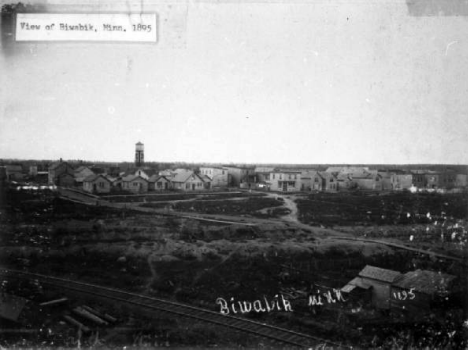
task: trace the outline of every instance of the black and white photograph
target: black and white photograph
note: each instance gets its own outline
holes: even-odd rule
[[[0,0],[0,349],[308,349],[312,350],[377,349],[468,349],[468,2],[449,0]]]

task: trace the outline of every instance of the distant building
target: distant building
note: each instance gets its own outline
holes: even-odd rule
[[[83,186],[83,183],[84,179],[92,175],[96,175],[95,174],[89,167],[85,166],[80,166],[74,170],[74,175],[75,181],[77,186]]]
[[[429,189],[451,189],[455,187],[457,175],[454,171],[445,171],[443,172],[431,172],[425,174],[427,185],[425,186]]]
[[[228,173],[230,177],[230,181],[229,185],[235,187],[240,187],[241,184],[246,183],[248,182],[249,176],[250,175],[254,174],[254,169],[251,167],[226,166],[225,166],[224,168],[227,169]]]
[[[272,191],[284,191],[282,192],[301,191],[301,171],[289,170],[280,170],[278,169],[271,173],[270,174],[270,180],[266,182],[268,182],[270,186],[269,186]]]
[[[75,180],[74,176],[68,173],[63,173],[57,176],[56,183],[57,186],[66,187],[74,187],[75,185]]]
[[[73,179],[74,184],[74,169],[69,163],[65,162],[60,159],[60,161],[50,165],[48,171],[48,181],[50,185],[64,186],[68,187],[74,185],[72,184],[70,185],[69,177],[62,176],[62,181],[58,178],[62,175],[66,174],[70,175]]]
[[[200,175],[208,177],[210,181],[211,185],[212,188],[227,187],[229,183],[229,176],[228,169],[227,169],[223,167],[200,167]]]
[[[352,181],[358,189],[365,190],[374,190],[381,191],[382,189],[382,184],[381,177],[379,174],[375,173],[366,173],[368,174],[352,175]]]
[[[178,169],[175,175],[170,179],[173,187],[173,189],[185,191],[196,191],[204,189],[204,182],[201,177],[190,170]]]
[[[149,186],[149,181],[144,178],[138,175],[130,175],[125,177],[124,178],[123,176],[121,185],[123,190],[125,190],[136,193],[144,193],[148,192]]]
[[[38,174],[38,169],[37,165],[32,165],[30,166],[29,167],[29,176],[34,177]]]
[[[343,191],[352,190],[356,188],[357,187],[356,183],[352,180],[352,175],[344,173],[340,173],[336,175],[337,186],[339,191]]]
[[[413,185],[413,174],[403,173],[393,173],[391,176],[391,182],[393,190],[409,190]]]
[[[459,188],[466,188],[467,186],[467,175],[465,174],[457,174],[456,177],[455,182],[455,186]]]
[[[23,170],[21,165],[5,165],[6,177],[7,181],[20,181],[24,179],[24,177]]]
[[[95,175],[94,174],[87,177],[83,180],[83,190],[90,193],[109,193],[111,190],[112,184],[110,180],[101,174]]]
[[[149,190],[152,191],[166,191],[172,188],[172,183],[169,177],[153,174],[148,180],[149,186]]]
[[[338,181],[336,175],[332,173],[326,172],[317,172],[319,176],[323,179],[322,182],[322,191],[333,192],[339,191],[338,190]]]
[[[144,165],[144,144],[140,142],[137,142],[135,146],[135,165],[136,167],[140,167]]]
[[[301,173],[301,191],[323,191],[325,186],[324,183],[324,178],[320,175],[318,171],[306,171]]]

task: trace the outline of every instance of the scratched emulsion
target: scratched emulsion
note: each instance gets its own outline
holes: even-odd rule
[[[468,2],[463,0],[406,0],[409,15],[417,17],[432,16],[468,16]]]

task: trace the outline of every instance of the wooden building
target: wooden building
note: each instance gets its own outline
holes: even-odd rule
[[[108,193],[111,191],[112,183],[108,178],[100,174],[96,175],[91,175],[87,177],[83,180],[83,190],[90,193]]]
[[[342,291],[346,291],[350,293],[357,288],[363,290],[370,290],[371,305],[378,309],[390,309],[392,300],[392,284],[401,276],[400,272],[389,270],[367,265],[359,274],[359,275],[342,288]]]
[[[204,190],[204,182],[201,177],[190,170],[178,169],[175,175],[170,179],[173,186],[173,189],[177,190],[188,191],[193,191]]]
[[[149,191],[166,191],[172,189],[172,183],[169,177],[157,175],[155,174],[148,179]]]
[[[66,162],[65,162],[60,159],[60,161],[55,163],[51,164],[48,169],[48,181],[50,185],[52,185],[63,186],[57,182],[60,175],[64,174],[68,174],[72,176],[74,180],[74,169],[71,165]]]
[[[149,181],[144,178],[138,175],[128,175],[130,176],[123,177],[121,182],[122,190],[131,191],[129,192],[138,193],[144,193],[148,192],[149,186]]]
[[[431,309],[440,308],[450,297],[454,290],[454,284],[456,281],[456,276],[432,271],[418,269],[418,270],[405,273],[404,275],[392,284],[392,290],[391,295],[392,299],[392,308],[405,314],[412,315],[430,312]]]

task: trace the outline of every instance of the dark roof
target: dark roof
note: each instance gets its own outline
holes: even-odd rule
[[[90,167],[91,172],[92,171],[96,174],[102,174],[106,172],[106,169],[101,167]]]
[[[139,141],[139,142],[135,144],[137,145],[142,145],[144,144]]]
[[[138,178],[143,180],[147,182],[149,181],[144,178],[138,175],[130,175],[128,176],[124,177],[123,176],[122,181],[127,182],[131,182],[137,180]]]
[[[72,168],[71,165],[64,161],[58,161],[60,162],[51,163],[53,164],[49,165],[48,170],[53,170],[57,168],[62,165],[65,165]]]
[[[193,176],[197,177],[203,181],[199,176],[192,171],[190,170],[186,170],[180,169],[171,179],[172,182],[179,182],[184,183],[189,180],[191,176]]]
[[[394,283],[394,285],[401,288],[406,289],[414,288],[418,292],[431,295],[435,294],[436,292],[447,288],[450,283],[456,278],[456,276],[425,270],[421,270],[417,269],[419,270],[409,272],[403,275],[401,279]]]
[[[104,176],[100,174],[94,174],[86,177],[83,181],[84,182],[92,182],[96,180],[100,177],[110,182],[112,181],[110,180]]]
[[[381,281],[392,283],[393,282],[399,277],[401,276],[401,273],[396,271],[384,269],[368,265],[359,273],[359,276],[376,280]]]
[[[163,179],[169,182],[171,181],[167,178],[168,177],[161,175],[155,174],[150,177],[149,177],[148,181],[151,182],[157,182],[161,179]]]

